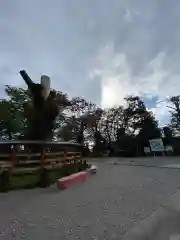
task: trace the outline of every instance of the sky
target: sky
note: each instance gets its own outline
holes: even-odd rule
[[[145,100],[147,107],[153,111],[161,125],[168,123],[169,115],[165,100],[168,96],[180,94],[180,70],[179,66],[180,52],[180,1],[176,0],[73,0],[31,0],[27,1],[21,0],[0,0],[0,98],[4,96],[4,84],[10,84],[16,86],[25,86],[19,74],[20,69],[25,69],[34,81],[40,81],[41,74],[47,74],[51,78],[52,86],[58,90],[65,92],[70,96],[81,96],[96,103],[102,107],[110,107],[124,103],[124,97],[131,94],[140,96]]]

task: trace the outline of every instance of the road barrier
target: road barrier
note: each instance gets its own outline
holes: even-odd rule
[[[83,171],[76,173],[72,174],[69,176],[64,177],[57,180],[57,188],[61,190],[67,189],[68,188],[72,185],[77,184],[83,182],[90,176],[96,174],[97,170],[97,167],[95,165],[91,165],[88,169],[85,170],[87,171]]]

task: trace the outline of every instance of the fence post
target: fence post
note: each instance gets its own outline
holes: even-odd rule
[[[45,151],[44,146],[41,153],[41,162],[40,177],[39,186],[42,188],[46,188],[48,185],[48,172],[46,168],[44,167],[45,165]]]
[[[65,165],[67,161],[66,158],[67,160],[67,155],[65,150],[64,152],[64,163]]]
[[[9,171],[4,169],[3,169],[1,173],[0,174],[0,192],[7,192],[9,187],[9,176],[10,178]]]
[[[44,168],[45,162],[45,153],[44,146],[41,153],[41,167]]]
[[[13,145],[11,156],[11,171],[14,167],[15,161],[15,149]]]

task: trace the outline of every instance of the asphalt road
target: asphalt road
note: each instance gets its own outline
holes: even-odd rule
[[[176,168],[164,168],[148,167],[125,165],[122,164],[116,165],[106,162],[97,164],[99,169],[97,175],[93,176],[84,183],[73,187],[65,191],[60,192],[54,188],[16,191],[0,195],[0,239],[7,240],[15,239],[38,240],[42,239],[45,240],[73,240],[77,239],[82,240],[88,240],[92,239],[105,240],[119,239],[136,224],[150,215],[164,201],[172,194],[180,188],[180,169]]]

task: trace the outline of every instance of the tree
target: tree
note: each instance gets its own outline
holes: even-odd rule
[[[60,127],[59,130],[57,134],[57,138],[62,140],[63,141],[67,141],[74,140],[75,138],[75,134],[74,130],[73,125],[66,123],[62,126],[61,125],[61,129]]]
[[[152,112],[147,110],[147,109],[144,102],[141,100],[139,96],[134,96],[136,97],[131,96],[127,98],[126,99],[128,107],[125,110],[126,120],[128,128],[130,128],[132,131],[134,133],[138,131],[139,133],[139,135],[143,135],[147,137],[148,138],[152,138],[156,136],[159,136],[158,122],[156,121],[154,116]]]
[[[76,116],[74,117],[78,118],[83,115],[87,113],[89,114],[93,114],[97,109],[97,108],[96,104],[93,103],[89,101],[86,101],[84,98],[80,97],[75,97],[73,98],[72,98],[71,102],[71,106],[70,110],[73,116]]]
[[[127,106],[124,111],[125,117],[125,125],[126,129],[128,129],[132,131],[133,133],[137,130],[141,128],[142,124],[142,122],[147,115],[148,113],[146,109],[146,107],[144,103],[140,98],[139,96],[130,96],[126,98],[125,98]]]
[[[18,122],[14,120],[15,118],[15,111],[13,111],[11,102],[10,101],[2,100],[0,102],[0,123],[1,129],[0,127],[1,138],[5,138],[11,140],[13,138],[13,134],[16,133],[17,127],[18,129],[17,123]],[[13,122],[12,120],[13,118]]]
[[[54,116],[52,117],[54,124],[54,119],[53,117],[56,116],[54,127],[54,138],[67,141],[72,139],[81,132],[81,135],[83,133],[86,141],[94,141],[94,143],[106,142],[110,147],[114,141],[126,141],[125,146],[131,137],[135,136],[144,141],[155,137],[159,137],[160,133],[157,122],[152,113],[148,111],[143,101],[137,96],[130,96],[126,98],[127,107],[119,106],[115,108],[106,109],[102,110],[95,104],[80,97],[73,98],[69,103],[67,95],[55,90],[51,90],[47,103],[48,110],[47,115],[43,115],[46,119],[53,113],[54,106],[56,107]],[[29,91],[22,88],[18,88],[7,85],[5,89],[8,98],[0,101],[0,131],[4,136],[5,132],[9,139],[24,135],[29,125],[29,121],[33,118],[32,109],[32,99]],[[180,115],[179,106],[176,102],[177,98],[171,99],[174,103],[176,112]],[[69,104],[69,109],[68,118],[65,112]],[[176,117],[175,112],[173,116]],[[180,118],[176,118],[179,120],[180,123]]]
[[[137,146],[136,152],[144,152],[144,148],[145,146],[149,146],[149,140],[153,138],[158,138],[161,136],[161,132],[158,126],[158,122],[156,121],[154,116],[152,112],[147,110],[146,106],[142,99],[141,100],[139,96],[131,96],[127,98],[126,99],[127,103],[127,107],[125,110],[126,120],[126,124],[132,136],[136,136],[137,137],[132,139],[136,139],[136,144],[135,142],[132,144]],[[125,145],[133,145],[129,143]],[[129,140],[130,142],[130,137]]]
[[[27,91],[21,88],[11,87],[13,86],[6,85],[5,87],[5,91],[8,96],[8,99],[2,99],[0,102],[0,119],[1,127],[3,131],[3,136],[5,136],[9,139],[15,138],[20,135],[23,134],[23,130],[26,126],[26,119],[25,115],[27,104],[29,103],[30,99],[29,95]]]
[[[102,113],[102,115],[100,120],[98,123],[98,129],[101,133],[104,138],[105,138],[109,145],[111,145],[112,142],[116,140],[117,136],[117,132],[119,129],[124,127],[124,108],[121,106],[120,106],[116,108],[105,109]]]
[[[60,134],[62,132],[61,128],[62,130],[66,124],[66,114],[65,112],[67,108],[70,104],[67,94],[65,94],[59,91],[52,89],[50,94],[52,97],[52,104],[50,103],[52,107],[56,104],[58,105],[58,115],[57,115],[53,124],[53,134],[55,138],[61,139]]]
[[[29,122],[33,116],[32,111],[32,99],[30,94],[28,90],[21,88],[14,87],[7,85],[5,87],[5,91],[8,97],[7,99],[2,99],[0,102],[0,123],[1,129],[0,129],[2,137],[6,137],[9,139],[11,139],[19,137],[23,137],[28,127],[29,123]],[[52,89],[48,100],[48,105],[49,103],[52,107],[50,108],[52,111],[54,104],[51,104],[51,101],[55,102],[59,105],[58,110],[59,113],[56,120],[55,125],[55,129],[58,129],[60,127],[63,116],[64,118],[63,111],[67,108],[65,107],[69,104],[67,98],[67,94],[63,94],[62,92],[56,91]]]
[[[163,126],[164,138],[163,140],[165,145],[172,145],[173,140],[172,135],[172,130],[167,126],[165,126],[164,128]]]
[[[164,136],[167,138],[172,138],[172,131],[168,126],[164,126],[166,127],[163,127]]]
[[[172,129],[174,134],[179,134],[180,132],[180,96],[174,96],[169,99],[169,102],[171,106],[167,106],[170,110],[170,114],[171,114],[169,127]]]
[[[141,128],[139,132],[138,137],[139,137],[144,140],[148,140],[150,139],[157,138],[161,137],[161,132],[159,128],[158,129],[158,124],[153,115],[150,114],[145,117],[147,118],[144,118],[141,124],[142,124]]]
[[[74,97],[71,101],[71,105],[70,110],[71,114],[71,118],[70,118],[76,129],[76,133],[81,139],[82,141],[82,137],[85,140],[94,141],[94,135],[98,129],[97,130],[97,125],[101,115],[102,111],[102,109],[101,109],[95,104],[90,101],[86,101],[84,98],[78,97]]]

